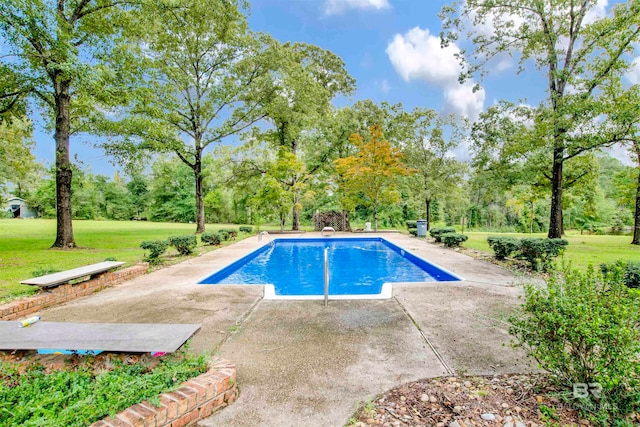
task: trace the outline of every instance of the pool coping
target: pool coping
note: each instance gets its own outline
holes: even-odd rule
[[[427,285],[431,283],[445,283],[449,282],[454,283],[466,281],[464,278],[433,262],[428,261],[416,254],[381,236],[361,237],[363,236],[341,236],[337,237],[333,236],[329,236],[319,237],[315,236],[303,237],[298,235],[294,237],[279,237],[271,241],[269,241],[210,273],[198,279],[195,284],[199,285],[216,286],[216,284],[211,284],[201,283],[203,280],[216,274],[256,252],[260,251],[265,247],[272,244],[277,240],[312,240],[316,241],[321,240],[338,239],[342,240],[349,239],[378,239],[384,242],[390,249],[399,253],[402,257],[407,258],[406,254],[434,267],[457,279],[457,281],[445,280],[430,282],[387,282],[383,283],[380,294],[355,294],[329,295],[327,300],[384,300],[393,298],[393,284],[420,284]],[[236,284],[223,284],[226,286],[259,286],[263,287],[263,299],[268,300],[279,300],[302,301],[324,300],[324,295],[276,295],[274,284],[253,284],[240,283]]]

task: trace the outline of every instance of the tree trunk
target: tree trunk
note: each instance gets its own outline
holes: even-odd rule
[[[56,82],[55,109],[56,120],[55,125],[56,157],[56,206],[57,224],[56,239],[52,247],[67,248],[76,247],[73,234],[71,200],[72,170],[70,159],[70,81],[63,81],[61,82]]]
[[[196,213],[196,225],[197,223],[196,233],[203,233],[205,230],[205,217],[204,212],[203,189],[202,163],[201,156],[201,151],[197,151],[193,168],[195,176],[195,181]]]
[[[636,200],[634,222],[634,228],[633,239],[631,243],[636,245],[640,245],[640,168],[639,166],[638,175],[638,182],[636,192]],[[639,162],[640,160],[640,154],[639,156]]]
[[[297,192],[298,191],[294,192],[293,206],[292,213],[292,230],[297,232],[300,228],[299,212],[298,208],[299,196]]]
[[[548,238],[561,238],[564,230],[563,228],[562,203],[562,196],[563,190],[562,186],[563,182],[563,172],[564,148],[556,146],[554,149],[554,154],[552,174],[552,187],[550,217],[549,229],[548,234]]]
[[[530,201],[530,219],[529,223],[530,233],[531,235],[533,232],[534,212],[534,202],[532,201]]]
[[[431,227],[431,201],[430,199],[426,199],[425,201],[426,211],[426,218],[425,218],[427,222],[427,231],[429,231]]]
[[[374,220],[374,231],[378,232],[378,215],[377,204],[374,204],[373,208]]]

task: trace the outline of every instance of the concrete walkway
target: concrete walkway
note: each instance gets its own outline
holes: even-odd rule
[[[395,284],[393,298],[389,300],[331,301],[328,308],[319,301],[263,301],[261,286],[196,285],[197,281],[264,244],[254,237],[138,278],[89,297],[42,312],[43,321],[64,321],[142,323],[202,323],[202,328],[190,343],[193,351],[221,355],[237,364],[240,396],[234,404],[198,424],[202,426],[340,426],[346,423],[359,404],[398,384],[429,377],[452,374],[481,374],[531,371],[535,366],[520,353],[510,348],[504,320],[514,305],[521,290],[512,274],[498,267],[402,234],[383,234],[384,238],[464,278],[463,282],[449,283]],[[305,233],[310,237],[320,233]]]

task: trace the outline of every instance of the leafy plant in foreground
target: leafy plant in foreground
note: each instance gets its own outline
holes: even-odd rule
[[[90,365],[85,365],[78,368],[47,373],[44,367],[37,365],[30,365],[22,373],[17,364],[0,363],[0,426],[66,426],[71,427],[88,425],[144,400],[159,404],[157,396],[161,393],[174,389],[184,381],[206,371],[208,366],[205,357],[184,353],[179,355],[165,357],[153,368],[144,362],[130,365],[114,360],[113,370],[93,372]]]
[[[636,262],[630,261],[626,262],[622,260],[618,260],[617,262],[608,264],[604,263],[599,266],[603,274],[607,274],[611,270],[615,268],[621,268],[624,272],[624,282],[627,287],[635,289],[640,289],[640,262]]]
[[[640,409],[640,364],[638,360],[640,353],[640,298],[634,296],[624,284],[623,271],[619,268],[614,268],[605,275],[595,272],[591,266],[584,272],[566,269],[563,273],[553,272],[545,286],[525,285],[525,301],[520,311],[509,318],[510,325],[509,332],[516,337],[516,345],[525,347],[530,355],[562,385],[572,390],[574,384],[599,384],[601,390],[598,396],[590,395],[577,401],[577,407],[595,413],[594,419],[602,425],[611,425],[614,420],[622,420],[629,414]]]

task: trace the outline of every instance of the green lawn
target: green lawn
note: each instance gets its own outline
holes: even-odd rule
[[[566,261],[569,261],[574,268],[584,268],[590,263],[596,266],[604,262],[611,262],[619,259],[640,261],[640,246],[630,244],[631,236],[582,235],[570,232],[564,237],[569,243],[564,255]],[[479,232],[464,232],[469,236],[469,240],[463,244],[463,246],[491,253],[493,253],[487,242],[487,236],[494,235],[511,236],[519,238],[530,237],[546,237],[546,234],[499,233]]]
[[[125,261],[129,265],[143,260],[144,252],[139,246],[142,241],[147,240],[164,239],[172,235],[189,234],[195,232],[195,224],[185,224],[121,221],[91,221],[77,220],[73,223],[75,240],[79,248],[70,250],[49,249],[55,239],[56,220],[33,219],[29,220],[0,219],[0,301],[9,298],[34,292],[34,287],[19,284],[20,281],[32,277],[34,271],[41,269],[49,269],[61,271],[103,261],[107,258],[112,258],[118,261]],[[207,225],[207,230],[214,230],[222,228],[239,228],[235,225],[216,225]],[[175,254],[174,250],[168,249],[167,255]]]

